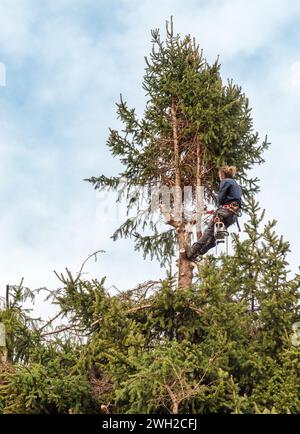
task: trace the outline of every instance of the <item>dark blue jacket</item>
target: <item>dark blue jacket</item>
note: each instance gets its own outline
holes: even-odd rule
[[[235,201],[239,202],[239,203],[241,207],[241,202],[242,192],[240,187],[236,181],[235,180],[235,179],[230,178],[226,178],[221,181],[219,188],[218,197],[217,196],[218,206],[220,206]]]

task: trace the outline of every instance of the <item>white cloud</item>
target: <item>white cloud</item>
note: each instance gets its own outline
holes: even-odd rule
[[[4,63],[0,62],[0,87],[2,87],[6,86],[6,67]]]
[[[292,87],[296,88],[300,88],[300,61],[297,61],[293,62],[290,68],[290,83]]]
[[[241,0],[222,0],[202,1],[188,0],[184,2],[177,0],[168,0],[156,2],[152,0],[146,0],[142,2],[128,0],[124,2],[128,5],[129,10],[123,17],[125,31],[124,45],[131,48],[130,59],[137,55],[139,56],[145,47],[145,39],[149,41],[150,29],[157,27],[164,29],[165,20],[174,15],[174,31],[183,34],[191,33],[195,37],[208,56],[215,57],[218,53],[223,61],[239,54],[252,53],[256,50],[267,45],[277,36],[281,27],[285,25],[288,18],[294,18],[300,14],[300,9],[298,1],[290,1],[287,8],[286,0],[255,0],[248,2]]]
[[[41,71],[29,92],[37,112],[28,126],[31,133],[30,140],[23,131],[15,112],[5,114],[6,131],[1,130],[0,145],[1,185],[10,198],[10,207],[2,207],[1,220],[0,285],[3,289],[6,283],[17,283],[23,275],[28,286],[57,285],[52,269],[63,270],[65,266],[77,271],[83,259],[95,249],[107,249],[108,253],[89,269],[97,276],[108,275],[109,284],[115,284],[123,289],[162,273],[154,263],[144,262],[133,249],[130,241],[112,242],[108,239],[115,227],[112,221],[99,222],[96,218],[97,199],[91,187],[80,180],[91,175],[118,173],[118,163],[113,161],[104,145],[107,137],[108,127],[116,125],[115,106],[119,93],[123,93],[129,104],[142,110],[144,103],[144,93],[141,84],[144,68],[144,56],[149,54],[151,47],[150,29],[160,27],[164,36],[165,21],[173,14],[175,30],[183,35],[189,33],[196,37],[206,56],[212,61],[219,53],[221,62],[230,65],[231,60],[243,54],[264,53],[269,56],[269,67],[264,76],[255,75],[240,77],[254,107],[255,121],[262,133],[271,131],[273,143],[266,166],[260,172],[265,187],[263,199],[273,213],[285,218],[277,209],[277,198],[287,194],[286,201],[293,201],[293,187],[286,193],[285,184],[277,181],[275,192],[271,177],[281,169],[283,143],[285,165],[290,164],[294,174],[299,140],[298,113],[295,106],[289,101],[291,89],[299,89],[299,60],[294,57],[284,58],[284,51],[287,43],[296,45],[296,41],[282,42],[281,38],[288,20],[299,16],[299,2],[276,0],[225,0],[221,1],[171,0],[129,0],[111,3],[116,9],[117,30],[112,22],[109,34],[99,32],[97,39],[81,24],[76,9],[80,5],[89,8],[89,2],[84,0],[50,2],[48,13],[41,14],[37,1],[2,0],[0,11],[0,43],[6,56],[15,64],[32,56]],[[37,125],[40,118],[39,110],[50,109],[49,119],[42,120],[54,126],[57,142],[49,143],[53,137],[41,137]],[[15,193],[10,190],[10,179],[27,193],[15,201]],[[20,238],[30,224],[37,230],[30,241]],[[32,168],[26,180],[22,168],[16,172],[16,160]],[[291,224],[281,226],[289,236]],[[135,273],[127,273],[134,263]],[[278,53],[278,39],[282,43]],[[98,12],[101,18],[101,1]],[[287,167],[284,173],[290,176]]]
[[[25,55],[32,50],[32,38],[31,27],[36,17],[36,10],[32,6],[30,0],[1,0],[0,5],[0,43],[2,54],[8,55],[15,58],[16,60]]]

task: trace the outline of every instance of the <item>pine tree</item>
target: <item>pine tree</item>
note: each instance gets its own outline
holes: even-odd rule
[[[109,378],[113,386],[109,391],[98,395],[98,399],[106,399],[112,412],[177,413],[296,413],[300,411],[299,353],[300,347],[293,344],[291,339],[294,322],[299,321],[299,276],[289,279],[286,258],[289,247],[274,231],[274,221],[269,222],[262,227],[264,214],[254,200],[249,200],[249,221],[245,226],[246,238],[243,242],[234,235],[234,254],[217,259],[210,257],[200,265],[198,279],[192,287],[183,291],[176,288],[175,281],[171,278],[162,282],[152,294],[147,295],[147,285],[144,294],[125,293],[117,297],[129,306],[122,310],[121,306],[108,317],[102,316],[99,325],[100,339],[96,334],[89,345],[90,358],[96,362],[100,385],[104,378]],[[109,331],[103,333],[103,327],[109,320]]]
[[[245,226],[245,240],[233,235],[233,255],[216,258],[210,256],[199,265],[197,278],[191,287],[183,290],[177,287],[176,280],[172,275],[163,280],[146,282],[133,289],[112,295],[104,287],[105,279],[88,281],[80,274],[75,278],[68,270],[65,276],[59,275],[62,287],[51,293],[52,302],[59,308],[58,313],[67,321],[67,327],[53,328],[51,321],[38,327],[28,319],[28,329],[25,338],[28,349],[24,357],[0,370],[0,411],[7,413],[89,413],[94,412],[117,413],[220,413],[300,413],[300,347],[292,337],[294,324],[300,320],[299,300],[300,276],[289,277],[286,257],[289,246],[275,231],[273,221],[264,223],[258,204],[252,199],[249,203],[249,220]],[[22,348],[22,330],[16,327],[14,345],[14,354]],[[10,325],[9,309],[0,310],[0,320]],[[24,315],[22,306],[18,305],[19,314]]]
[[[222,85],[217,61],[212,67],[207,64],[194,41],[187,37],[182,41],[174,35],[171,22],[166,43],[162,43],[158,31],[152,32],[154,47],[146,68],[145,85],[149,98],[143,119],[139,120],[122,99],[118,107],[119,116],[125,124],[124,137],[112,129],[108,144],[112,151],[125,164],[125,170],[117,177],[90,178],[96,188],[112,188],[127,196],[129,212],[137,202],[137,214],[134,219],[128,219],[113,236],[135,236],[136,247],[164,262],[173,255],[177,242],[181,247],[188,223],[183,217],[179,225],[176,219],[176,189],[168,221],[172,229],[161,233],[148,208],[144,212],[138,204],[144,198],[131,196],[138,186],[149,188],[158,184],[171,187],[204,186],[206,200],[212,200],[217,184],[215,168],[222,163],[233,163],[238,166],[245,195],[250,195],[247,207],[249,219],[245,226],[245,240],[233,234],[233,254],[216,258],[210,256],[197,266],[197,274],[193,283],[184,261],[179,262],[179,282],[170,272],[164,280],[146,282],[131,290],[112,294],[105,287],[105,278],[90,281],[82,276],[83,265],[75,278],[69,270],[58,276],[61,287],[55,291],[49,291],[49,298],[58,308],[57,316],[47,321],[35,319],[22,303],[34,298],[34,292],[20,285],[10,287],[0,311],[0,320],[7,328],[8,362],[0,367],[0,413],[7,413],[183,413],[300,413],[300,346],[295,338],[294,325],[300,321],[299,287],[300,276],[289,277],[287,257],[290,245],[275,233],[276,220],[264,223],[264,213],[250,194],[258,189],[257,180],[248,180],[246,174],[253,164],[262,162],[261,154],[267,143],[257,146],[258,138],[252,131],[252,122],[247,99],[232,82]],[[153,231],[152,235],[143,235],[137,231],[139,225]],[[126,189],[120,190],[123,176],[127,179]],[[54,325],[58,317],[67,324]]]
[[[151,31],[153,47],[149,58],[145,58],[146,68],[143,84],[147,97],[146,107],[142,117],[138,118],[135,109],[130,109],[122,96],[117,106],[117,113],[124,127],[121,132],[111,128],[107,144],[113,156],[119,158],[125,169],[117,176],[108,177],[104,175],[88,179],[96,189],[111,189],[119,192],[119,200],[126,195],[128,215],[134,210],[134,215],[128,218],[115,232],[112,237],[115,241],[120,237],[133,237],[136,249],[159,260],[162,266],[170,262],[175,253],[176,247],[183,248],[186,241],[190,241],[191,228],[196,224],[197,236],[201,236],[199,223],[203,209],[200,192],[204,191],[205,200],[215,203],[215,193],[218,187],[217,168],[224,164],[235,164],[238,170],[245,196],[258,190],[257,179],[247,179],[247,173],[254,164],[263,162],[262,153],[268,145],[267,138],[260,146],[257,132],[253,132],[253,125],[248,100],[240,87],[230,80],[224,85],[221,78],[219,60],[209,65],[195,41],[189,34],[182,39],[178,34],[174,34],[172,18],[171,23],[166,26],[166,41],[162,40],[158,29]],[[193,265],[182,255],[178,257],[178,286],[187,288],[191,286]],[[159,217],[153,208],[153,189],[160,190],[158,202],[168,228],[161,228]],[[185,212],[184,191],[186,187],[191,187],[190,196],[192,207],[191,214]],[[170,208],[163,203],[163,187],[171,193]],[[124,179],[126,187],[122,188]]]

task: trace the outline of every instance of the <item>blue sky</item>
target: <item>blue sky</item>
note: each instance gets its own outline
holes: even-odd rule
[[[219,55],[224,79],[231,78],[244,89],[253,108],[254,126],[263,138],[267,133],[272,144],[265,155],[266,164],[255,170],[261,180],[260,204],[267,209],[267,218],[277,218],[277,231],[291,242],[291,268],[296,272],[299,261],[300,233],[297,229],[300,191],[299,175],[300,139],[299,113],[300,93],[300,2],[291,0],[197,0],[147,0],[143,1],[131,0],[96,1],[86,0],[54,0],[47,2],[35,0],[0,0],[0,60],[6,67],[6,87],[0,86],[0,296],[7,283],[17,284],[23,276],[29,287],[47,286],[53,288],[59,286],[52,270],[63,271],[66,266],[76,272],[87,255],[98,249],[106,250],[97,263],[90,263],[87,269],[90,277],[107,275],[107,286],[116,285],[120,290],[127,289],[144,280],[161,276],[163,272],[156,263],[142,260],[130,241],[112,242],[109,237],[117,226],[116,210],[112,204],[109,213],[101,216],[103,202],[83,179],[92,175],[118,173],[120,166],[110,155],[105,145],[109,127],[118,126],[115,113],[115,104],[121,92],[130,106],[142,112],[145,100],[141,84],[144,71],[144,57],[151,49],[151,29],[160,28],[164,36],[165,22],[173,14],[175,30],[184,35],[189,33],[196,38],[210,63]]]

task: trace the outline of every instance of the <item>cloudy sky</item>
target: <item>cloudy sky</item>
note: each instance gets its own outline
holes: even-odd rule
[[[134,251],[131,241],[114,242],[109,238],[118,223],[119,210],[112,206],[108,211],[106,197],[97,196],[89,184],[82,181],[86,177],[103,174],[116,175],[121,166],[110,155],[105,145],[109,128],[118,125],[115,113],[115,104],[121,92],[130,106],[142,112],[145,101],[141,85],[144,72],[144,58],[151,50],[151,29],[160,28],[165,35],[165,21],[173,14],[176,32],[195,36],[209,62],[220,56],[223,79],[231,78],[243,87],[253,109],[254,125],[262,139],[267,133],[272,144],[265,155],[266,164],[254,171],[261,180],[260,204],[267,209],[267,217],[278,219],[278,232],[290,241],[292,252],[289,256],[292,270],[296,271],[300,260],[299,202],[300,192],[299,172],[300,142],[300,2],[294,0],[152,0],[0,0],[0,295],[4,294],[5,284],[17,284],[23,276],[25,284],[33,288],[43,286],[54,288],[59,285],[52,270],[63,271],[66,266],[75,272],[87,255],[98,249],[106,250],[96,263],[91,262],[86,269],[90,277],[107,275],[107,286],[116,285],[120,290],[127,289],[142,281],[162,276],[163,272],[156,263],[144,260]]]

